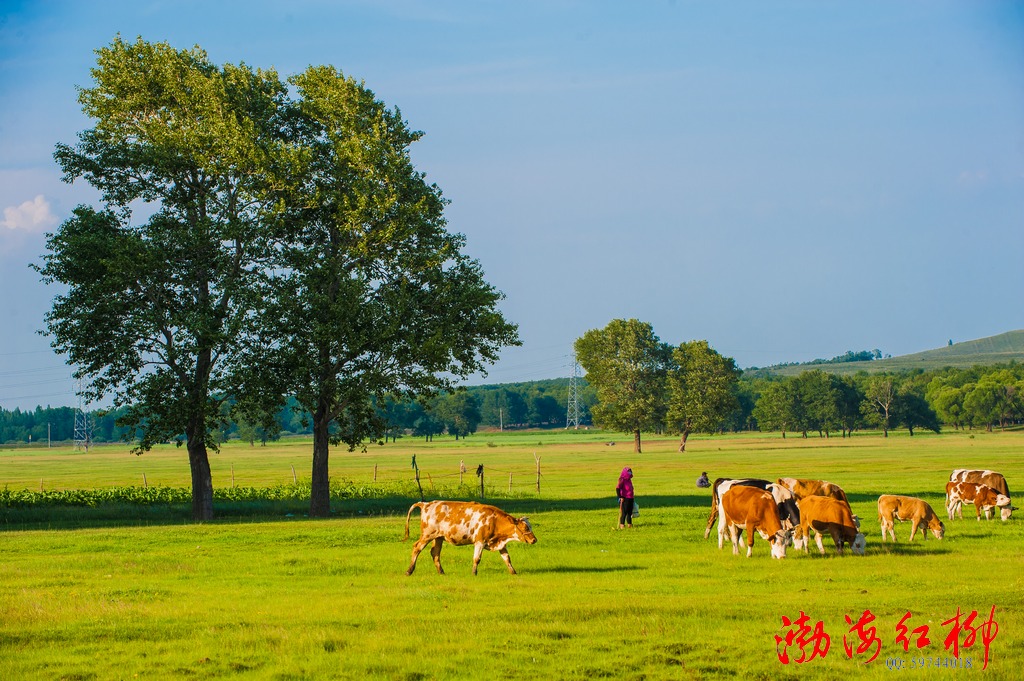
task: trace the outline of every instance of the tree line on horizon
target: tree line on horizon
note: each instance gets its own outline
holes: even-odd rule
[[[833,432],[845,437],[858,430],[927,429],[949,427],[958,430],[1004,427],[1024,423],[1024,365],[1011,364],[925,371],[915,370],[884,374],[840,376],[815,369],[790,377],[765,377],[742,372],[732,386],[734,406],[693,432],[713,433],[757,431],[829,437]],[[461,438],[486,429],[565,428],[570,379],[566,378],[475,386],[426,400],[386,400],[374,403],[375,414],[386,424],[384,440],[397,440],[404,437],[432,438],[441,435]],[[74,441],[75,409],[68,407],[38,407],[33,410],[0,410],[0,443],[11,444]],[[311,415],[292,399],[276,413],[270,429],[241,419],[228,419],[216,433],[219,442],[235,439],[261,444],[285,436],[312,435]],[[119,410],[89,412],[92,443],[110,443],[131,440],[130,430],[117,425]],[[595,426],[592,410],[598,402],[595,387],[582,378],[577,384],[582,426]],[[651,431],[660,434],[669,431],[665,423],[653,425]]]

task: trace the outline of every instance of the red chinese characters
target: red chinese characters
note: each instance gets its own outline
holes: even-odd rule
[[[813,629],[806,624],[811,620],[802,610],[799,617],[795,621],[783,615],[782,622],[784,627],[796,627],[789,630],[783,638],[775,634],[776,651],[780,661],[784,664],[790,664],[789,647],[795,645],[800,649],[800,657],[795,660],[798,664],[810,661],[819,656],[824,658],[830,646],[831,639],[824,630],[823,622],[817,621]],[[779,644],[784,642],[785,646],[780,650]],[[806,649],[810,645],[810,656]]]
[[[794,662],[801,664],[826,656],[830,648],[831,638],[820,620],[811,624],[811,618],[801,610],[798,618],[792,619],[784,615],[781,619],[785,632],[774,636],[778,659],[784,664]],[[949,666],[949,660],[960,660],[962,651],[973,647],[980,637],[984,650],[983,669],[987,668],[990,656],[990,645],[1000,631],[994,615],[997,606],[993,605],[987,620],[979,621],[978,610],[972,610],[966,617],[959,606],[954,616],[941,624],[950,629],[944,640],[945,650],[953,655],[944,662],[937,658],[918,657],[922,662],[936,660],[936,666]],[[864,664],[874,662],[882,652],[883,642],[875,625],[876,616],[867,608],[856,620],[848,613],[844,618],[849,628],[842,638],[844,651],[849,660],[859,655],[865,657]],[[917,652],[931,645],[928,623],[911,629],[909,621],[913,616],[908,610],[895,625],[894,645],[905,653],[910,652],[912,642]],[[791,652],[794,648],[799,650],[799,656],[791,658]],[[896,658],[889,661],[902,663],[902,659]],[[967,667],[972,664],[969,656],[966,660]]]

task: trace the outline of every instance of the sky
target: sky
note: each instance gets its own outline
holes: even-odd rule
[[[80,203],[96,204],[97,195],[81,182],[65,184],[52,156],[56,143],[71,143],[92,123],[81,113],[76,87],[89,87],[97,50],[119,35],[186,48],[199,44],[216,64],[243,62],[289,75],[327,63],[360,80],[425,136],[411,148],[415,166],[449,198],[448,228],[467,237],[466,251],[481,262],[487,280],[506,295],[500,309],[518,326],[523,346],[509,349],[478,383],[501,383],[570,376],[574,339],[617,318],[640,318],[667,344],[703,339],[742,368],[825,358],[867,349],[897,356],[1024,328],[1024,3],[970,0],[831,2],[589,2],[569,0],[479,1],[105,1],[100,12],[93,3],[3,0],[0,11],[0,409],[77,405],[70,369],[39,332],[55,294],[28,265],[41,262],[46,238]]]

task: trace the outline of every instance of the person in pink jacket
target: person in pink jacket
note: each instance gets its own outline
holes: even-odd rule
[[[634,490],[632,480],[633,474],[631,468],[625,467],[621,473],[616,488],[616,492],[619,502],[619,529],[626,527],[632,528],[632,518],[634,507]]]

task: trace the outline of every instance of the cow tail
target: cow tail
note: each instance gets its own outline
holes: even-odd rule
[[[403,541],[408,540],[409,536],[409,526],[411,515],[414,509],[419,508],[421,509],[421,513],[424,505],[423,502],[416,502],[411,506],[407,515],[405,526]]]

